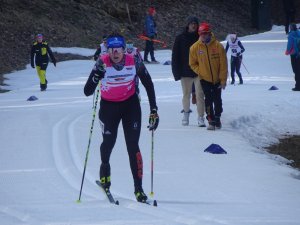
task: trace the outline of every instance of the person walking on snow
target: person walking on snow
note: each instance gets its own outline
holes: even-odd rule
[[[154,19],[155,14],[156,16],[156,11],[154,7],[150,7],[148,10],[148,15],[146,16],[145,23],[145,31],[144,29],[145,35],[151,40],[146,40],[146,43],[144,53],[144,62],[146,63],[150,63],[150,61],[148,61],[148,55],[150,52],[151,62],[152,63],[158,63],[160,62],[156,61],[154,54],[154,44],[152,40],[150,39],[153,39],[158,36],[157,35],[156,23]]]
[[[241,42],[237,37],[237,34],[235,33],[229,35],[229,38],[226,45],[226,54],[229,48],[231,49],[231,75],[232,81],[231,79],[231,84],[234,84],[235,82],[235,72],[236,72],[239,78],[239,84],[243,84],[242,73],[241,75],[240,69],[242,61],[242,55],[245,50]]]
[[[44,38],[42,34],[37,34],[36,36],[36,40],[33,44],[31,48],[31,66],[32,68],[36,68],[37,73],[40,80],[40,90],[44,92],[47,88],[47,84],[48,82],[46,78],[46,70],[49,62],[49,58],[48,55],[50,56],[51,60],[55,67],[56,67],[56,61],[51,49],[47,42],[43,40]]]
[[[212,32],[210,24],[204,22],[200,24],[198,31],[200,37],[198,41],[192,45],[190,49],[189,60],[189,64],[192,69],[200,78],[200,80],[205,97],[205,107],[207,115],[207,119],[209,123],[208,130],[215,130],[215,128],[220,129],[221,127],[221,123],[220,118],[223,111],[221,94],[222,90],[226,88],[226,83],[228,70],[226,53],[224,48],[222,44],[217,40]]]
[[[86,96],[92,95],[101,80],[100,88],[101,92],[101,99],[100,103],[99,116],[102,132],[103,141],[100,147],[101,162],[100,171],[100,182],[105,189],[109,189],[111,185],[111,169],[109,161],[114,146],[116,141],[119,123],[122,122],[127,149],[129,157],[130,166],[134,182],[134,191],[137,201],[142,202],[146,201],[147,197],[142,188],[143,168],[143,164],[142,157],[139,146],[139,140],[141,129],[141,108],[136,89],[136,76],[138,76],[146,90],[150,104],[149,129],[155,131],[159,123],[159,118],[157,111],[155,92],[152,80],[143,62],[132,56],[125,53],[125,39],[120,35],[115,33],[108,36],[107,41],[108,53],[101,56],[97,61],[89,76],[84,88],[84,92]]]
[[[172,52],[172,70],[175,81],[181,80],[182,91],[183,93],[182,103],[184,112],[183,113],[182,125],[186,126],[189,125],[190,107],[190,101],[191,93],[193,93],[192,89],[194,84],[195,90],[196,100],[198,116],[198,127],[205,127],[204,116],[205,107],[204,98],[204,94],[200,83],[200,79],[198,75],[193,71],[189,65],[189,55],[190,47],[199,39],[198,30],[199,23],[198,18],[194,16],[190,16],[187,20],[187,25],[183,32],[176,37],[173,47]]]
[[[290,27],[290,31],[288,35],[288,41],[286,50],[285,54],[290,56],[291,61],[292,69],[295,75],[295,87],[291,89],[294,91],[300,91],[300,32],[297,28],[296,24],[291,24]]]
[[[100,56],[107,53],[107,45],[106,43],[107,35],[103,35],[102,42],[98,48],[97,49],[93,56],[95,61],[100,57],[98,56]]]

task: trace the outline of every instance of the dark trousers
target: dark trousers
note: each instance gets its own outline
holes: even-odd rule
[[[100,177],[110,177],[110,169],[109,160],[114,146],[116,141],[118,129],[120,121],[122,121],[127,150],[129,157],[130,165],[134,182],[135,188],[142,188],[143,165],[142,158],[138,144],[140,135],[141,127],[141,112],[140,103],[137,95],[135,93],[133,96],[126,100],[122,102],[113,102],[107,101],[102,99],[100,103],[99,118],[102,131],[103,141],[100,148],[101,159],[102,163],[100,167]]]
[[[236,72],[241,82],[242,79],[242,76],[240,72],[240,69],[242,60],[242,56],[237,57],[231,56],[231,75],[232,81],[235,81],[235,72]]]
[[[216,116],[217,117],[221,117],[221,113],[223,112],[222,104],[221,93],[220,83],[214,84],[209,82],[202,79],[200,82],[201,82],[202,87],[205,97],[205,107],[207,115],[207,120],[210,121],[215,121]]]
[[[148,59],[148,55],[150,52],[151,61],[155,61],[154,52],[154,43],[151,41],[147,40],[146,43],[144,54],[144,61],[147,61]]]
[[[291,63],[293,71],[295,75],[295,87],[296,89],[300,89],[300,56],[297,57],[293,55],[290,56],[291,60]]]

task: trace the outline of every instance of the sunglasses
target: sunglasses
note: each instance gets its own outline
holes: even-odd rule
[[[108,51],[110,54],[115,53],[123,53],[124,52],[123,47],[118,47],[120,48],[109,48]]]

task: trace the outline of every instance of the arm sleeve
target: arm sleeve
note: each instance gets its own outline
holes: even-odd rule
[[[51,49],[49,45],[47,45],[47,51],[50,57],[52,62],[55,63],[56,63],[56,60]]]
[[[94,54],[94,60],[96,61],[98,58],[101,52],[101,47],[99,47]]]
[[[179,48],[179,37],[177,36],[174,43],[172,51],[172,61],[171,59],[172,67],[172,71],[175,81],[179,80],[180,78],[180,61],[179,57],[180,59]]]
[[[143,63],[141,61],[140,63],[136,61],[137,74],[142,83],[145,88],[147,93],[150,106],[150,112],[152,109],[156,109],[157,111],[156,99],[154,87],[151,77]]]
[[[84,87],[84,93],[87,97],[88,96],[92,95],[95,91],[96,87],[97,87],[98,83],[95,83],[93,79],[94,75],[95,75],[96,71],[98,71],[100,66],[103,66],[103,62],[99,59],[98,59],[95,64],[95,65],[88,78]]]
[[[227,40],[226,48],[225,49],[227,54],[229,48],[229,44]]]
[[[192,70],[199,76],[200,72],[199,74],[199,67],[198,69],[199,65],[198,60],[196,52],[196,47],[194,45],[190,48],[189,55],[189,64]]]
[[[242,54],[245,50],[245,49],[241,42],[239,41],[238,40],[238,44],[241,49]]]
[[[86,83],[84,87],[84,94],[87,96],[89,96],[93,94],[97,86],[97,82],[96,84],[93,80],[94,72],[96,71],[92,70]]]
[[[219,44],[220,51],[219,49],[220,55],[220,71],[219,78],[221,82],[221,84],[226,84],[228,71],[227,58],[225,50],[222,44]]]
[[[34,65],[34,56],[35,52],[34,54],[35,50],[34,44],[31,49],[31,65]]]

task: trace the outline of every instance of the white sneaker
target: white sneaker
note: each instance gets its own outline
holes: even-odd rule
[[[201,127],[206,127],[204,117],[198,117],[198,126]]]
[[[184,112],[183,114],[182,125],[184,126],[188,126],[189,124],[189,117],[190,113],[188,112]]]

